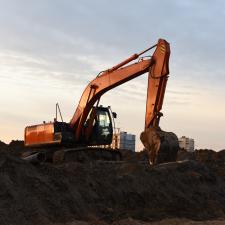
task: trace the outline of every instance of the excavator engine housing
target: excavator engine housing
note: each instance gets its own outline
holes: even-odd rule
[[[78,144],[91,146],[94,145],[109,145],[112,143],[113,133],[113,121],[115,113],[112,113],[109,107],[105,107],[99,106],[101,107],[94,107],[95,114],[93,120],[91,120],[90,115],[87,119],[84,125],[81,138],[78,140],[75,139],[75,132],[73,128],[71,128],[69,123],[55,121],[26,127],[25,130],[25,146],[29,147],[52,146],[58,145],[69,146],[78,145]],[[93,128],[89,132],[88,139],[87,134],[88,127]],[[90,127],[89,123],[92,123]]]

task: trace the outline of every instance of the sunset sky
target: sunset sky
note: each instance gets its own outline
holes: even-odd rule
[[[85,86],[101,71],[113,66],[131,55],[140,51],[156,43],[159,38],[165,38],[171,45],[170,74],[162,112],[164,116],[161,120],[161,126],[163,130],[175,132],[179,137],[184,135],[195,139],[196,148],[211,148],[217,150],[225,148],[225,16],[225,1],[192,0],[188,1],[174,0],[169,1],[165,0],[158,1],[144,0],[135,1],[131,0],[75,0],[6,0],[0,0],[0,129],[0,140],[7,142],[13,139],[22,139],[25,126],[53,120],[55,113],[55,103],[59,102],[63,116],[65,121],[69,121],[74,112]],[[118,115],[117,126],[123,130],[137,135],[137,140],[144,126],[147,74],[138,78],[107,93],[102,99],[101,105],[110,106]],[[139,141],[136,146],[140,149],[141,145]]]

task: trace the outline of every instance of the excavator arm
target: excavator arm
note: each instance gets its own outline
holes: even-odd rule
[[[153,59],[155,62],[152,66],[149,72],[148,79],[147,97],[146,104],[145,129],[151,126],[158,127],[159,125],[159,120],[162,115],[161,111],[165,92],[169,71],[169,63],[170,51],[170,47],[168,43],[163,43],[159,45],[158,50],[153,56]]]
[[[118,86],[142,74],[147,72],[153,61],[149,60],[143,60],[143,61],[127,66],[112,72],[108,73],[107,72],[101,75],[92,81],[85,90],[80,100],[79,104],[71,121],[70,122],[71,127],[76,131],[76,139],[79,139],[84,123],[85,122],[90,111],[103,94],[117,86]]]
[[[167,79],[167,76],[169,72],[169,62],[170,50],[169,43],[160,38],[157,44],[142,52],[138,54],[135,54],[126,60],[112,68],[104,72],[98,76],[92,81],[88,85],[83,93],[78,106],[73,117],[70,122],[70,126],[75,130],[75,135],[77,142],[81,136],[82,129],[87,118],[95,103],[98,102],[101,96],[108,91],[118,86],[143,74],[149,72],[148,86],[146,108],[146,112],[145,127],[154,126],[158,126],[159,120],[160,111],[162,107],[163,99],[165,91]],[[155,51],[153,55],[150,59],[143,59],[138,62],[129,65],[125,65],[136,59],[141,55],[155,46],[156,47]]]

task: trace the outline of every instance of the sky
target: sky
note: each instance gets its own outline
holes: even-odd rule
[[[115,0],[111,1],[107,0],[53,0],[0,0],[0,140],[8,142],[13,139],[23,139],[24,130],[25,126],[54,120],[55,112],[55,103],[59,102],[64,120],[69,122],[75,110],[83,91],[88,83],[101,71],[111,67],[133,54],[141,51],[155,44],[159,38],[165,39],[171,44],[170,74],[162,111],[164,115],[161,119],[160,125],[163,130],[172,131],[179,137],[184,135],[195,139],[195,148],[210,148],[216,150],[225,149],[225,68],[225,3],[221,0],[191,0],[187,1],[173,0],[169,1],[163,0]],[[144,127],[147,75],[143,75],[109,92],[103,96],[101,104],[106,106],[110,105],[118,115],[116,122],[117,126],[123,130],[137,135],[137,150],[142,149],[139,136]]]

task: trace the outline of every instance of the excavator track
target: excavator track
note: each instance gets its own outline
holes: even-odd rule
[[[74,161],[72,162],[80,162],[82,163],[95,161],[99,160],[104,161],[119,161],[123,158],[122,157],[121,153],[117,150],[109,148],[93,147],[77,147],[73,148],[60,148],[47,151],[45,149],[37,151],[34,151],[28,156],[21,157],[24,159],[32,163],[41,163],[50,162],[56,164],[57,164]]]
[[[95,147],[90,147],[86,148],[75,148],[59,150],[53,153],[53,163],[57,163],[74,161],[79,162],[87,162],[99,160],[106,161],[120,161],[121,159],[121,153],[117,150],[105,148]]]

